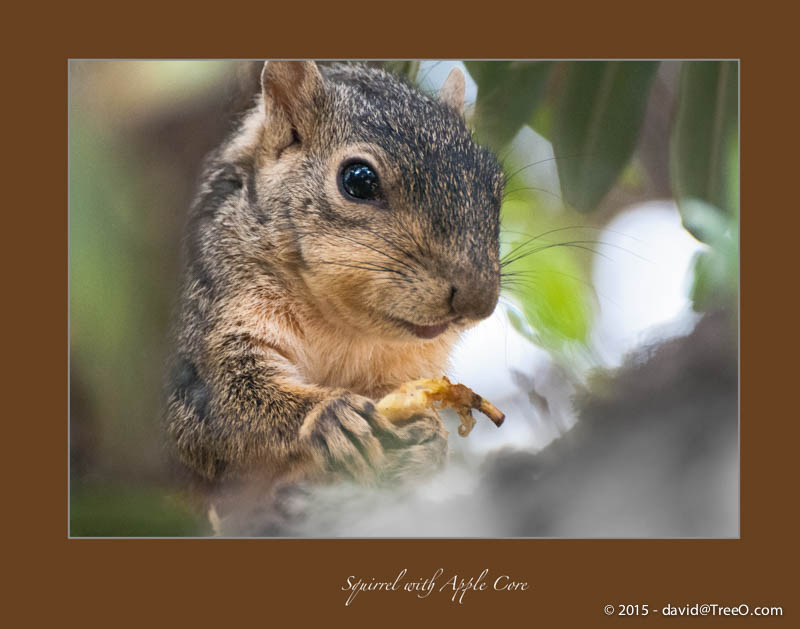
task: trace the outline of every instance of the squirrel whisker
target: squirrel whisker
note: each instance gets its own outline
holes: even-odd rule
[[[374,230],[363,226],[363,228],[371,234],[379,238],[394,248],[400,253],[406,256],[418,264],[421,263],[413,254],[402,247],[395,241],[390,239]]]
[[[571,247],[588,251],[603,258],[613,261],[610,257],[597,250],[584,245],[587,244],[595,244],[613,246],[609,243],[605,243],[600,241],[574,241],[570,242],[554,243],[540,246],[529,251],[521,252],[509,259],[504,259],[500,261],[501,268],[505,267],[533,254],[549,249],[557,247]]]
[[[565,159],[569,159],[583,156],[583,153],[570,154],[572,155],[555,156],[536,161],[521,167],[516,170],[511,174],[506,176],[505,181],[506,185],[517,175],[523,171],[534,166],[542,164],[551,161],[555,161]]]
[[[522,243],[506,254],[501,261],[501,265],[505,265],[542,249],[535,249],[527,253],[521,253],[529,244],[545,236],[558,232],[575,229],[593,229],[599,231],[603,228],[591,226],[568,226],[549,230],[535,236],[531,236],[528,240]],[[645,261],[650,261],[622,246],[597,240],[577,240],[562,244],[598,244],[618,248]],[[529,236],[529,234],[507,230],[503,230],[504,233],[521,234],[519,235]],[[551,244],[544,248],[550,248]],[[612,231],[611,233],[620,233]]]
[[[348,264],[331,261],[320,261],[319,263],[358,269],[376,272],[386,272],[398,274],[403,277],[408,277],[401,271],[376,265],[364,266],[371,263],[366,262],[362,265]]]
[[[557,199],[563,203],[565,203],[563,197],[549,190],[543,188],[532,186],[527,186],[523,187],[515,188],[509,191],[505,191],[503,198],[505,200],[509,198],[512,194],[528,190],[534,190],[548,195],[553,197]]]
[[[417,271],[414,268],[414,267],[403,261],[398,259],[379,249],[350,236],[339,233],[334,234],[330,232],[327,237],[341,238],[349,241],[353,243],[364,247],[382,255],[403,266],[413,273]],[[319,237],[315,233],[314,236]]]

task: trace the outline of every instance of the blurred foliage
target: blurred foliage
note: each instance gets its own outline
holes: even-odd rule
[[[154,452],[131,452],[126,444],[143,442],[143,433],[156,417],[143,421],[143,411],[154,412],[154,400],[160,390],[160,375],[142,367],[152,364],[164,356],[163,343],[167,312],[159,288],[164,280],[163,257],[156,246],[160,244],[139,205],[142,195],[138,188],[146,180],[139,162],[117,144],[117,139],[88,132],[91,127],[81,112],[75,111],[71,121],[70,169],[70,300],[72,361],[86,387],[104,393],[93,400],[95,413],[104,418],[101,435],[105,452],[113,452],[115,458],[152,457]]]
[[[653,86],[661,64],[656,61],[625,61],[515,62],[469,61],[464,64],[479,89],[470,121],[477,138],[503,155],[509,185],[528,156],[513,149],[513,142],[525,125],[551,144],[563,198],[560,209],[542,224],[542,189],[531,185],[525,200],[507,198],[503,206],[504,235],[512,244],[504,285],[520,309],[511,309],[509,317],[514,327],[539,344],[557,352],[572,343],[587,344],[593,313],[593,294],[588,282],[589,269],[579,250],[599,253],[603,244],[588,236],[551,242],[547,237],[566,234],[569,224],[600,228],[611,217],[607,209],[615,194],[630,188],[640,191],[639,202],[659,196],[646,190],[646,179],[658,180],[661,174],[644,172],[644,160],[638,160]],[[696,309],[710,309],[713,295],[735,295],[738,278],[738,237],[733,236],[738,214],[738,69],[735,62],[681,62],[680,80],[674,91],[675,113],[666,154],[647,161],[670,163],[669,176],[685,227],[697,238],[711,247],[696,260],[692,295]],[[578,219],[570,214],[576,210],[587,217]]]
[[[738,247],[739,227],[737,214],[726,214],[721,210],[697,199],[686,199],[681,206],[681,211],[707,240],[710,247],[705,251],[698,253],[693,263],[694,275],[690,293],[694,309],[701,312],[722,308],[735,310],[738,297],[739,264]]]
[[[466,61],[465,65],[476,82],[480,86],[473,116],[473,122],[478,140],[500,151],[511,141],[532,116],[544,94],[546,83],[552,66],[552,62],[511,62],[507,61],[487,62]]]
[[[186,507],[163,497],[173,492],[167,480],[160,428],[163,374],[169,349],[169,328],[177,291],[182,223],[190,202],[196,172],[205,152],[218,142],[228,123],[216,124],[231,63],[211,62],[72,62],[70,66],[69,171],[70,411],[71,535],[180,535],[196,531]]]
[[[651,84],[659,66],[658,62],[623,61],[601,62],[466,62],[466,66],[478,86],[478,94],[472,123],[480,140],[501,151],[525,123],[551,141],[558,160],[558,168],[563,194],[568,203],[583,213],[594,210],[611,189],[632,157],[644,117]]]
[[[70,535],[75,536],[109,537],[170,537],[203,535],[209,532],[198,520],[193,510],[176,497],[165,494],[162,487],[148,488],[121,486],[112,484],[88,488],[78,486],[71,489]]]
[[[562,239],[552,238],[574,231],[569,227],[553,227],[553,220],[543,221],[541,214],[531,209],[538,207],[534,193],[528,193],[521,198],[517,195],[505,201],[502,208],[503,237],[503,287],[509,297],[520,304],[519,313],[509,308],[509,317],[515,328],[534,343],[551,350],[560,351],[571,345],[587,343],[593,312],[592,296],[587,267]],[[581,247],[581,243],[567,240],[573,247]]]
[[[687,203],[699,199],[729,217],[738,215],[738,70],[736,62],[720,62],[699,61],[683,64],[676,115],[671,141],[672,175],[674,194],[681,210],[685,227],[699,240],[709,243],[714,237],[693,220],[694,214],[686,209]]]
[[[686,229],[701,241],[709,245],[709,249],[698,254],[694,263],[694,275],[690,293],[695,310],[702,312],[722,308],[735,310],[738,297],[739,263],[739,155],[738,66],[736,62],[699,61],[683,63],[676,115],[671,138],[672,179],[674,194]]]
[[[596,208],[615,183],[633,155],[644,116],[649,90],[658,66],[658,62],[638,62],[615,61],[607,62],[567,63],[560,81],[561,94],[555,110],[552,138],[554,154],[572,156],[559,162],[559,173],[565,200],[581,212],[589,212]]]

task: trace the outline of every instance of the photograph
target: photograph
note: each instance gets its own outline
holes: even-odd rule
[[[219,538],[384,539],[740,539],[740,62],[736,59],[70,59],[68,63],[68,538],[207,538],[198,548],[212,547]]]

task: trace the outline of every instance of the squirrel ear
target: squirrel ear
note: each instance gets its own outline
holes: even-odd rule
[[[464,74],[460,68],[454,67],[450,72],[439,92],[439,97],[442,102],[453,108],[460,113],[463,111],[465,95],[465,78]]]
[[[313,123],[316,109],[315,101],[323,90],[323,79],[315,61],[266,61],[261,74],[261,83],[265,106],[268,117],[280,110],[288,119],[291,125],[302,137]]]

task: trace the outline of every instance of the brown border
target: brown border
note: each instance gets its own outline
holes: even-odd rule
[[[166,4],[104,5],[96,10],[44,9],[29,22],[9,9],[6,25],[20,37],[5,82],[7,157],[12,159],[5,188],[6,310],[13,317],[5,335],[13,350],[5,355],[14,375],[5,392],[7,494],[4,503],[12,559],[5,566],[13,584],[7,603],[32,621],[48,615],[89,626],[226,626],[247,621],[268,626],[280,618],[302,627],[316,622],[403,626],[414,619],[424,627],[449,620],[470,626],[512,622],[546,626],[593,626],[636,622],[603,615],[604,604],[647,602],[654,605],[706,602],[784,605],[784,617],[759,621],[774,626],[795,615],[796,554],[792,455],[797,446],[797,425],[785,392],[794,388],[791,348],[795,310],[784,302],[793,272],[797,221],[791,185],[796,179],[788,126],[796,117],[797,101],[789,94],[795,72],[780,74],[777,65],[793,58],[791,20],[774,14],[732,15],[732,4],[716,9],[696,3],[629,4],[623,22],[609,15],[606,3],[559,8],[532,6],[527,15],[507,7],[457,8],[329,4],[325,10],[291,6],[172,8]],[[742,485],[742,539],[713,541],[405,540],[306,541],[302,540],[72,540],[66,539],[67,262],[66,106],[68,57],[209,57],[228,57],[730,57],[742,59],[743,290]],[[340,588],[348,574],[385,575],[403,567],[422,576],[441,566],[461,574],[505,571],[534,585],[525,594],[478,593],[457,607],[441,595],[420,601],[393,595],[365,595],[347,609]],[[463,24],[458,12],[472,15],[473,27]],[[651,616],[646,624],[680,622]],[[721,624],[721,619],[705,618],[701,624]],[[756,622],[724,619],[746,627]],[[202,12],[206,29],[194,23]]]

